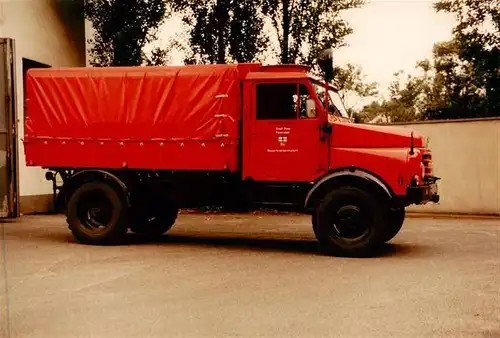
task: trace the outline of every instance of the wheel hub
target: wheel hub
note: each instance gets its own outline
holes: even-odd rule
[[[79,204],[79,217],[82,223],[87,230],[94,231],[100,231],[104,227],[106,227],[111,220],[112,216],[112,208],[108,199],[103,196],[99,194],[94,193],[92,194],[90,193],[83,196],[81,201]]]
[[[342,207],[337,211],[336,218],[334,225],[335,230],[340,236],[345,238],[354,239],[360,237],[365,234],[368,229],[364,221],[361,209],[357,206],[351,205],[347,205]]]

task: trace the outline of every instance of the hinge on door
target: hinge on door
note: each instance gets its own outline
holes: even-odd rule
[[[6,95],[5,97],[6,113],[8,114],[10,110],[11,107],[10,106],[11,102],[10,95]]]

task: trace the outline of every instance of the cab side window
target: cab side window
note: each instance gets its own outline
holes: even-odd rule
[[[304,119],[313,119],[317,117],[316,107],[315,106],[315,102],[312,98],[312,96],[308,89],[304,84],[300,84],[299,89],[299,118]]]
[[[315,104],[309,91],[306,85],[295,82],[291,83],[267,84],[257,84],[256,89],[257,95],[256,116],[257,120],[280,120],[307,119],[316,118],[317,114]]]
[[[298,99],[297,94],[297,83],[264,84],[257,84],[256,89],[257,96],[256,111],[256,116],[257,120],[284,120],[297,119],[297,103]]]

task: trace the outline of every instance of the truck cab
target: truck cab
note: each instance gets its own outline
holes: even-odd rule
[[[330,168],[330,144],[334,121],[349,123],[349,117],[337,92],[331,86],[309,77],[307,67],[293,66],[264,66],[258,71],[249,73],[244,82],[244,121],[243,179],[259,181],[310,182],[327,173]]]
[[[355,124],[347,113],[336,87],[310,75],[306,67],[292,65],[264,67],[248,74],[244,81],[243,148],[242,179],[255,182],[262,187],[272,186],[274,191],[282,187],[285,192],[275,195],[279,200],[266,202],[274,207],[287,202],[291,205],[304,201],[302,211],[312,214],[313,229],[320,242],[333,249],[336,254],[362,252],[374,242],[385,242],[391,239],[401,230],[405,217],[405,207],[413,204],[438,203],[437,178],[433,176],[431,151],[425,147],[424,137],[406,129],[392,127]],[[368,222],[364,218],[371,213],[372,227],[381,227],[371,232],[361,223]],[[265,200],[274,195],[265,190],[259,200]],[[331,226],[335,219],[344,225]]]

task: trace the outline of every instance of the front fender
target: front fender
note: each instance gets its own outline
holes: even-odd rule
[[[391,199],[394,197],[394,193],[390,187],[379,178],[373,174],[361,169],[353,167],[351,168],[340,169],[334,172],[328,174],[315,183],[308,193],[305,200],[304,206],[306,210],[314,207],[321,197],[325,195],[330,190],[343,185],[350,184],[376,192],[377,194],[381,194],[386,198]]]

